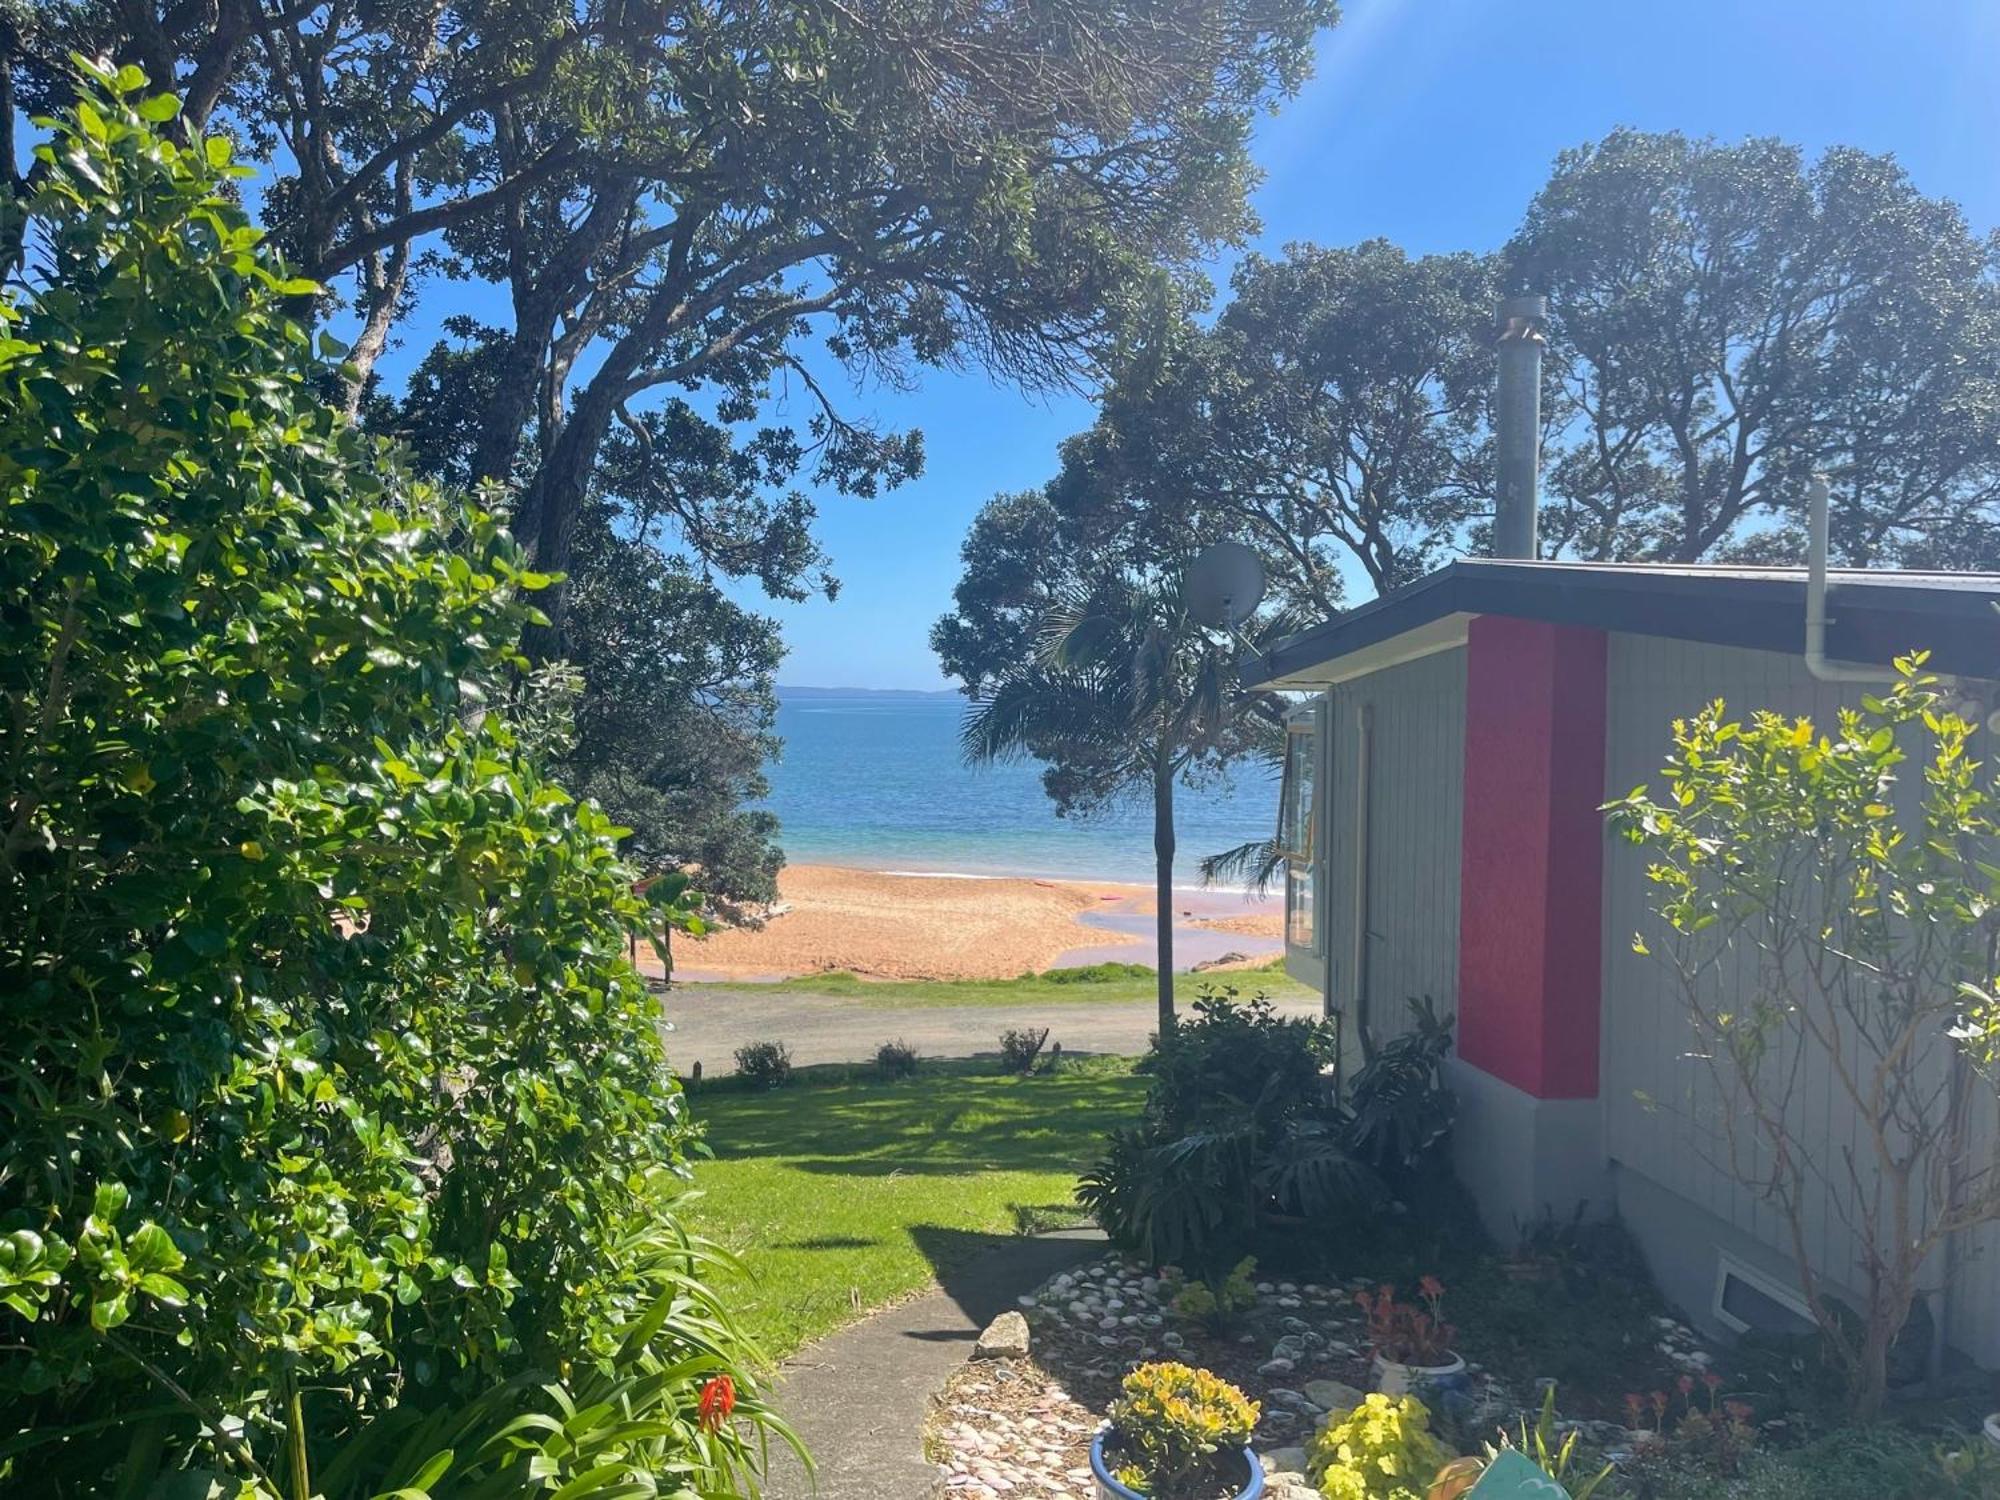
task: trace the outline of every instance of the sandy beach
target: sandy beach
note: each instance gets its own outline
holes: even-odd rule
[[[1105,960],[1154,963],[1153,894],[1149,887],[1112,883],[896,874],[823,865],[796,865],[780,873],[780,909],[761,929],[726,929],[677,944],[676,977],[687,981],[764,980],[838,970],[884,979],[988,979]],[[1176,891],[1176,968],[1213,963],[1232,954],[1251,960],[1277,952],[1282,921],[1275,901],[1249,901],[1237,892]]]

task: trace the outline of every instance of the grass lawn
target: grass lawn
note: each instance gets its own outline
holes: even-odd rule
[[[704,1194],[690,1206],[691,1227],[738,1254],[756,1281],[730,1285],[730,1303],[774,1359],[872,1309],[930,1285],[934,1278],[1010,1235],[1080,1221],[1070,1196],[1076,1177],[1111,1127],[1133,1121],[1143,1101],[1144,1083],[1123,1059],[1090,1059],[1048,1075],[1008,1078],[964,1064],[930,1063],[912,1080],[885,1082],[866,1067],[803,1068],[788,1088],[752,1090],[725,1081],[701,1087],[692,1099],[697,1117],[705,1122],[716,1159],[695,1166],[696,1185]]]
[[[705,994],[758,993],[763,995],[793,993],[856,998],[871,1006],[885,1008],[1152,1000],[1156,992],[1155,970],[1139,964],[1104,963],[997,980],[930,981],[886,981],[866,979],[844,970],[755,984],[698,983],[685,986]],[[1190,1000],[1204,983],[1234,986],[1245,994],[1261,991],[1276,999],[1313,999],[1316,992],[1291,980],[1283,971],[1281,958],[1254,967],[1177,977],[1176,992]]]

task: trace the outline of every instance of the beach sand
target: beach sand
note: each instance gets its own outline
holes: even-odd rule
[[[764,980],[838,970],[884,979],[990,979],[1103,960],[1154,963],[1150,888],[1114,883],[893,874],[823,865],[797,865],[779,876],[781,910],[760,929],[722,929],[699,939],[676,939],[676,977],[687,981]],[[1275,902],[1250,903],[1228,892],[1176,891],[1176,968],[1216,961],[1231,953],[1254,961],[1279,951],[1280,919]]]

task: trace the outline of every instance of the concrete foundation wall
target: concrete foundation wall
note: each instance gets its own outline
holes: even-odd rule
[[[1602,1105],[1595,1099],[1539,1099],[1455,1057],[1447,1062],[1447,1081],[1458,1097],[1458,1115],[1452,1138],[1456,1171],[1477,1205],[1488,1232],[1503,1246],[1510,1246],[1547,1211],[1566,1219],[1582,1201],[1596,1217],[1610,1214],[1615,1200],[1604,1150]]]

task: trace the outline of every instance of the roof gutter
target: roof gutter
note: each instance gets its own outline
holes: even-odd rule
[[[1879,683],[1898,680],[1895,670],[1829,661],[1826,650],[1829,535],[1829,488],[1823,476],[1815,475],[1809,487],[1809,541],[1808,545],[1804,661],[1809,673],[1818,680],[1829,682]]]

